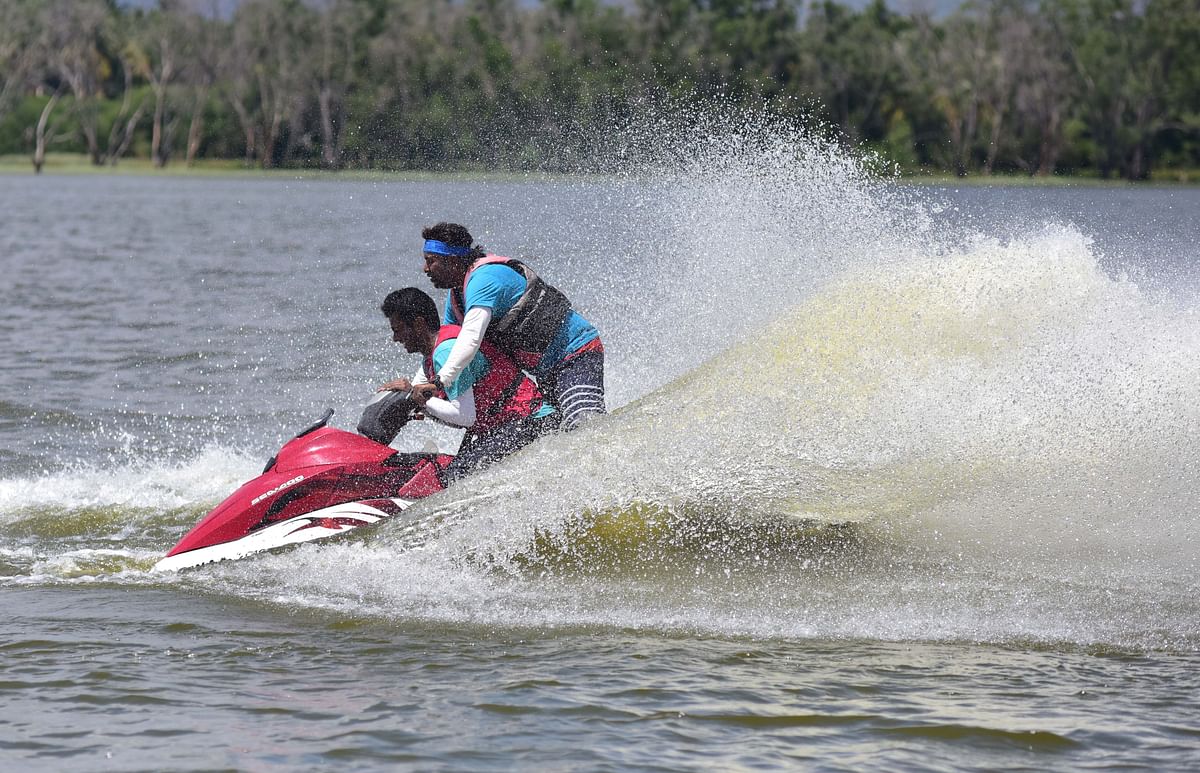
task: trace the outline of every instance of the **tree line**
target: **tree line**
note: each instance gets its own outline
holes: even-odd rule
[[[626,4],[578,0],[242,0],[230,11],[215,0],[162,0],[153,10],[119,4],[113,0],[0,0],[0,154],[27,153],[39,172],[50,149],[85,153],[99,166],[133,155],[152,159],[156,166],[207,158],[241,158],[247,166],[391,169],[569,169],[593,152],[597,135],[635,121],[648,104],[693,102],[741,107],[758,104],[801,122],[829,127],[848,144],[877,152],[904,168],[967,173],[1088,174],[1144,180],[1156,169],[1200,169],[1200,2],[1196,0],[977,0],[944,17],[892,11],[880,0],[858,11],[829,0],[639,0]]]

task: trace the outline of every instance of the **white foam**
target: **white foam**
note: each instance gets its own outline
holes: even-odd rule
[[[14,477],[0,480],[0,519],[17,517],[29,511],[46,509],[68,511],[107,507],[162,510],[202,503],[219,501],[239,485],[258,473],[261,464],[237,451],[217,446],[208,446],[193,458],[181,461],[129,456],[120,464],[110,467],[81,463],[35,476]]]

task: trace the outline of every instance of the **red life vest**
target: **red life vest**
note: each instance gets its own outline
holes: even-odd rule
[[[509,421],[530,416],[542,407],[544,403],[542,394],[535,383],[525,375],[514,361],[485,339],[480,348],[490,365],[487,373],[472,385],[477,419],[470,430],[475,433],[487,432]],[[457,338],[461,328],[457,325],[443,325],[439,331],[434,349],[449,340]],[[432,379],[435,374],[431,352],[424,360],[424,370],[427,378]],[[443,390],[439,390],[435,396],[444,399],[448,398]]]
[[[495,255],[487,255],[473,263],[464,277],[461,288],[450,291],[449,303],[451,318],[461,325],[465,316],[464,301],[467,285],[476,270],[489,264],[504,264],[526,279],[526,289],[511,309],[501,317],[492,319],[484,335],[485,341],[491,342],[526,368],[534,367],[558,333],[571,308],[570,302],[563,293],[546,283],[527,265],[517,260]]]

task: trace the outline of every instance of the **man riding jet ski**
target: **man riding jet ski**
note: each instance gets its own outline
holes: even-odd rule
[[[448,290],[443,323],[462,327],[456,343],[429,382],[438,386],[453,382],[486,342],[508,355],[535,377],[549,403],[560,412],[562,429],[570,431],[588,419],[605,413],[604,378],[604,348],[595,327],[578,313],[563,293],[545,282],[525,262],[484,252],[463,225],[443,222],[422,230],[424,271],[436,288]],[[432,391],[433,386],[417,386],[417,393]]]
[[[422,364],[412,382],[402,378],[384,384],[379,390],[409,392],[425,415],[467,431],[454,460],[446,470],[442,479],[448,484],[465,475],[491,464],[557,427],[559,415],[544,399],[538,385],[528,378],[513,359],[487,340],[483,341],[472,358],[450,384],[429,386],[457,344],[460,326],[451,324],[440,325],[436,304],[429,296],[417,288],[410,287],[390,293],[380,308],[391,326],[394,341],[403,344],[408,352],[423,354]]]
[[[325,538],[399,514],[417,500],[437,492],[464,475],[492,463],[555,427],[557,414],[543,402],[537,388],[506,356],[486,346],[449,388],[434,397],[413,399],[407,379],[387,383],[364,411],[356,434],[326,426],[332,411],[284,445],[260,476],[248,482],[215,508],[155,565],[155,570],[175,570],[245,556],[283,546]],[[425,358],[418,379],[427,380],[453,345],[455,328],[439,328],[436,309],[430,297],[410,287],[389,295],[382,308],[392,327],[394,339]],[[400,453],[388,446],[409,421],[423,415],[468,429],[457,457],[434,453]]]

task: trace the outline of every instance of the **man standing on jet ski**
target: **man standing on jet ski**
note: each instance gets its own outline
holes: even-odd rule
[[[424,229],[424,271],[436,288],[449,290],[442,322],[461,326],[455,344],[427,386],[417,385],[416,389],[425,394],[456,380],[486,341],[506,353],[536,378],[544,395],[560,411],[562,428],[570,431],[587,418],[605,413],[603,377],[604,351],[596,328],[571,308],[569,300],[520,261],[485,253],[463,225],[443,222]]]
[[[485,340],[468,364],[447,386],[428,390],[415,389],[407,379],[397,379],[380,387],[380,391],[413,391],[413,399],[427,416],[467,430],[455,459],[446,469],[443,477],[446,484],[493,463],[553,429],[557,425],[558,416],[552,407],[545,403],[537,385],[527,377],[513,360]],[[413,380],[421,387],[432,381],[452,352],[460,332],[458,325],[440,325],[436,305],[427,294],[416,288],[409,287],[389,293],[380,308],[391,326],[394,341],[403,344],[408,352],[423,354],[423,364]]]

